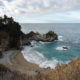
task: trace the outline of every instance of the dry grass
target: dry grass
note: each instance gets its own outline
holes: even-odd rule
[[[71,60],[73,61],[68,64],[64,64],[60,66],[61,65],[57,66],[54,70],[49,70],[45,72],[41,73],[37,74],[39,73],[33,74],[29,75],[31,74],[22,74],[19,72],[9,70],[9,69],[2,65],[0,65],[0,80],[80,80],[80,60],[76,58],[77,59]]]
[[[48,70],[46,74],[44,73],[44,75],[43,78],[46,77],[47,79],[46,80],[80,80],[80,60],[76,58],[74,60],[72,60],[72,62],[70,62],[69,64],[64,64],[60,66],[60,65],[56,67],[54,70],[49,70],[49,71]],[[47,77],[46,76],[47,76]],[[42,80],[43,80],[43,79]],[[44,79],[45,80],[45,79]]]
[[[20,74],[20,72],[12,71],[6,67],[4,65],[0,64],[0,80],[25,80],[23,75]]]

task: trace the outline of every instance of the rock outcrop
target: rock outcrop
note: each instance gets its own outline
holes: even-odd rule
[[[58,40],[58,38],[57,34],[52,31],[50,31],[47,33],[42,35],[39,33],[31,32],[27,34],[26,33],[26,38],[30,40],[30,41],[34,40],[37,41],[50,42],[56,40]]]
[[[26,44],[31,45],[31,43],[29,42],[34,41],[38,41],[47,42],[51,42],[55,40],[58,40],[58,35],[52,31],[49,31],[48,33],[41,35],[41,34],[37,32],[37,33],[31,31],[30,33],[26,34],[22,40],[22,45],[28,45]]]
[[[47,33],[42,35],[39,33],[31,32],[27,34],[24,34],[21,30],[21,25],[20,27],[19,23],[15,22],[12,17],[8,17],[5,15],[4,14],[4,18],[1,18],[0,16],[0,44],[2,51],[5,51],[9,49],[10,48],[16,48],[17,49],[21,47],[19,46],[28,45],[28,46],[31,45],[31,41],[34,41],[32,40],[37,41],[50,42],[58,39],[58,38],[57,34],[52,31],[50,31]]]

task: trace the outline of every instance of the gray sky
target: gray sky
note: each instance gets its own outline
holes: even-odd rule
[[[6,15],[14,17],[15,20],[22,23],[56,23],[54,22],[59,23],[67,22],[70,23],[68,22],[73,23],[71,22],[75,23],[73,22],[77,23],[76,22],[80,23],[80,0],[0,0],[0,16],[5,15],[3,14],[8,14]]]

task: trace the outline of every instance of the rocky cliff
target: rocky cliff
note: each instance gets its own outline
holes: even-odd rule
[[[2,47],[2,51],[4,51],[10,48],[18,48],[22,45],[30,45],[31,43],[30,42],[34,40],[37,41],[50,42],[58,39],[58,38],[57,34],[52,31],[49,31],[48,33],[41,35],[40,33],[36,33],[32,31],[30,33],[26,34],[24,34],[21,30],[21,25],[20,27],[19,23],[15,22],[12,17],[7,17],[5,14],[3,18],[1,16],[0,19],[0,46]]]

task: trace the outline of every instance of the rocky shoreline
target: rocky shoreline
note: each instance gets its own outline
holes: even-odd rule
[[[0,79],[3,80],[10,80],[8,79],[13,80],[80,80],[80,59],[76,58],[69,63],[67,64],[58,65],[55,69],[45,69],[41,68],[37,65],[32,63],[30,63],[26,61],[21,53],[22,47],[23,46],[25,45],[30,46],[32,47],[31,43],[32,41],[36,41],[51,42],[55,40],[58,40],[58,35],[52,31],[50,31],[47,33],[41,35],[40,33],[35,32],[31,32],[27,34],[24,34],[21,30],[21,25],[20,27],[19,23],[15,22],[11,16],[10,18],[5,15],[4,14],[4,18],[1,18],[0,16]],[[67,47],[63,47],[64,49],[68,49]]]
[[[31,32],[28,33],[24,35],[24,36],[21,40],[21,44],[22,46],[27,45],[31,45],[31,42],[34,41],[38,41],[47,42],[51,42],[55,40],[58,40],[58,35],[52,31],[50,31],[47,33],[41,35],[40,33],[31,31]]]
[[[7,17],[5,14],[3,18],[0,18],[0,58],[1,56],[0,60],[0,64],[4,64],[6,66],[15,70],[19,70],[19,71],[23,72],[27,71],[28,72],[32,71],[31,72],[43,71],[46,70],[41,68],[37,65],[32,63],[30,63],[26,61],[21,53],[22,47],[26,45],[26,46],[30,46],[33,47],[31,43],[33,41],[38,41],[47,42],[51,42],[55,40],[58,40],[58,36],[55,32],[51,31],[47,32],[49,33],[41,34],[37,32],[34,32],[32,31],[26,34],[24,34],[21,30],[21,25],[20,27],[19,23],[15,22],[12,17]]]
[[[17,21],[16,23],[12,17],[7,17],[5,14],[3,18],[1,16],[0,19],[0,51],[2,51],[2,52],[5,51],[12,49],[18,49],[18,50],[22,47],[20,46],[29,45],[27,46],[31,45],[31,41],[34,41],[32,40],[36,41],[51,42],[55,40],[58,40],[58,36],[54,31],[50,31],[47,33],[41,35],[40,33],[31,31],[30,33],[25,34],[21,31],[21,27]],[[1,55],[1,52],[0,53]]]

